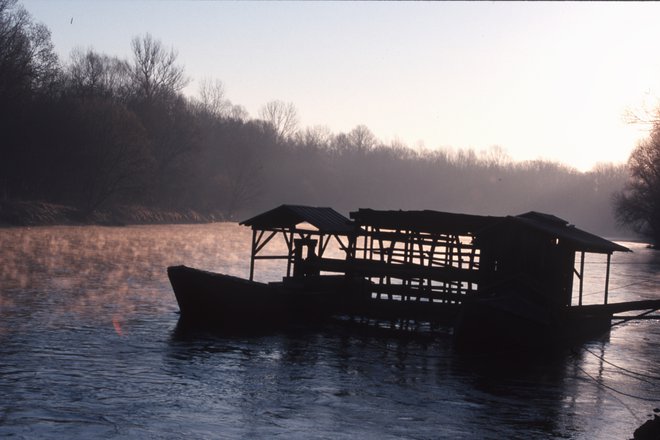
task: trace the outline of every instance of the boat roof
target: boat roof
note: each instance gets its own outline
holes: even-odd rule
[[[453,213],[429,210],[413,211],[361,209],[350,213],[350,217],[359,225],[366,225],[380,228],[421,232],[456,234],[468,234],[476,232],[494,224],[503,218],[499,217]]]
[[[253,229],[292,228],[301,223],[308,223],[317,228],[320,232],[338,234],[348,234],[356,232],[358,229],[349,219],[330,207],[314,207],[298,205],[290,205],[284,204],[278,207],[241,222],[241,225],[249,226]]]
[[[616,251],[629,251],[628,248],[577,228],[565,220],[553,215],[532,211],[515,216],[490,216],[463,214],[428,210],[416,211],[360,209],[350,213],[350,217],[360,226],[370,226],[387,229],[446,234],[474,235],[476,236],[497,230],[504,225],[511,225],[514,229],[524,227],[562,241],[577,251],[600,253],[610,253]]]
[[[630,249],[618,244],[580,229],[560,218],[552,215],[532,211],[508,218],[513,220],[516,224],[528,227],[557,239],[567,242],[577,251],[591,252],[596,253],[611,253],[615,251],[629,252]]]
[[[413,211],[360,209],[349,214],[353,221],[331,208],[285,204],[241,222],[241,225],[249,226],[253,229],[273,229],[277,228],[294,229],[299,223],[308,223],[317,228],[321,233],[340,234],[351,234],[359,232],[361,226],[371,226],[385,229],[446,234],[485,236],[492,233],[499,234],[505,225],[515,229],[525,228],[563,242],[576,251],[599,253],[626,252],[631,250],[623,246],[575,227],[567,221],[553,215],[534,211],[514,216],[489,216],[465,214],[428,210]]]

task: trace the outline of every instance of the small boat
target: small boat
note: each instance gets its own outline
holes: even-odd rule
[[[182,318],[188,322],[222,328],[247,328],[254,329],[317,322],[347,307],[352,289],[345,277],[339,276],[310,277],[302,279],[285,279],[280,282],[263,283],[224,274],[216,273],[183,266],[173,266],[168,268],[167,272],[179,306]]]

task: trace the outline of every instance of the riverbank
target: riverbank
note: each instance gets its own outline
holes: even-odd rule
[[[172,211],[132,205],[120,205],[98,210],[88,215],[83,215],[79,209],[71,206],[35,201],[0,201],[0,226],[4,227],[19,226],[85,225],[109,225],[113,226],[149,224],[207,223],[227,220],[221,213],[203,214],[192,210]]]
[[[39,201],[0,200],[0,227],[34,226],[77,225],[96,225],[113,226],[136,225],[165,224],[191,224],[208,223],[224,221],[236,221],[219,212],[211,213],[201,213],[190,209],[175,211],[137,205],[117,205],[98,210],[88,215],[83,215],[80,209],[72,206]],[[645,239],[632,235],[623,234],[615,236],[606,236],[609,240],[618,241],[649,242]],[[648,246],[655,249],[658,247]]]

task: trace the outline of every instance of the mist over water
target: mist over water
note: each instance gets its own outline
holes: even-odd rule
[[[533,356],[514,352],[460,355],[454,352],[449,330],[431,339],[415,340],[350,328],[338,323],[321,328],[264,335],[191,333],[177,327],[178,308],[164,269],[169,265],[181,264],[247,277],[250,231],[232,223],[112,228],[94,227],[48,227],[0,229],[0,435],[31,439],[108,438],[343,438],[389,439],[400,438],[428,438],[625,439],[645,420],[660,398],[660,322],[651,320],[615,326],[609,337],[560,353],[542,352]],[[614,255],[610,285],[610,302],[659,298],[660,254],[635,243],[623,243],[635,252]],[[605,260],[589,255],[586,261],[585,302],[601,302]],[[272,280],[281,276],[281,268],[266,261],[257,263],[257,279]]]

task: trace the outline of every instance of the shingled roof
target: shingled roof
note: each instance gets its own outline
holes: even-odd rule
[[[296,205],[282,205],[273,209],[241,222],[241,225],[249,226],[253,229],[295,228],[298,224],[309,223],[323,233],[340,234],[350,234],[360,232],[360,226],[373,226],[381,228],[440,233],[471,234],[478,235],[490,233],[507,224],[517,228],[521,227],[530,228],[542,234],[564,241],[577,251],[601,253],[610,253],[616,251],[629,251],[628,248],[577,228],[561,218],[552,215],[532,211],[521,215],[502,217],[461,214],[427,210],[421,211],[404,211],[361,209],[351,213],[352,221],[330,207],[315,207]]]
[[[313,207],[297,205],[282,205],[278,207],[241,222],[241,225],[249,226],[253,229],[293,228],[297,225],[305,222],[310,224],[317,228],[320,232],[339,234],[348,234],[356,232],[358,228],[347,218],[333,209],[328,207]]]
[[[568,242],[576,251],[580,251],[598,253],[610,253],[616,251],[628,252],[631,250],[625,247],[588,232],[579,229],[562,219],[552,215],[532,211],[527,213],[508,218],[519,224],[524,225],[554,238]]]
[[[351,218],[359,225],[365,225],[381,228],[397,230],[398,229],[412,231],[435,233],[449,233],[462,234],[475,233],[484,228],[492,225],[503,218],[499,217],[453,213],[429,210],[408,211],[362,209],[350,213]]]
[[[360,209],[350,213],[351,218],[359,225],[390,229],[400,229],[404,230],[437,233],[471,234],[477,236],[488,233],[507,225],[517,228],[523,227],[532,229],[536,232],[564,241],[577,251],[600,253],[610,253],[616,251],[630,251],[627,248],[600,237],[577,228],[567,221],[553,215],[533,211],[520,215],[503,217],[462,214],[428,210],[416,211]]]

